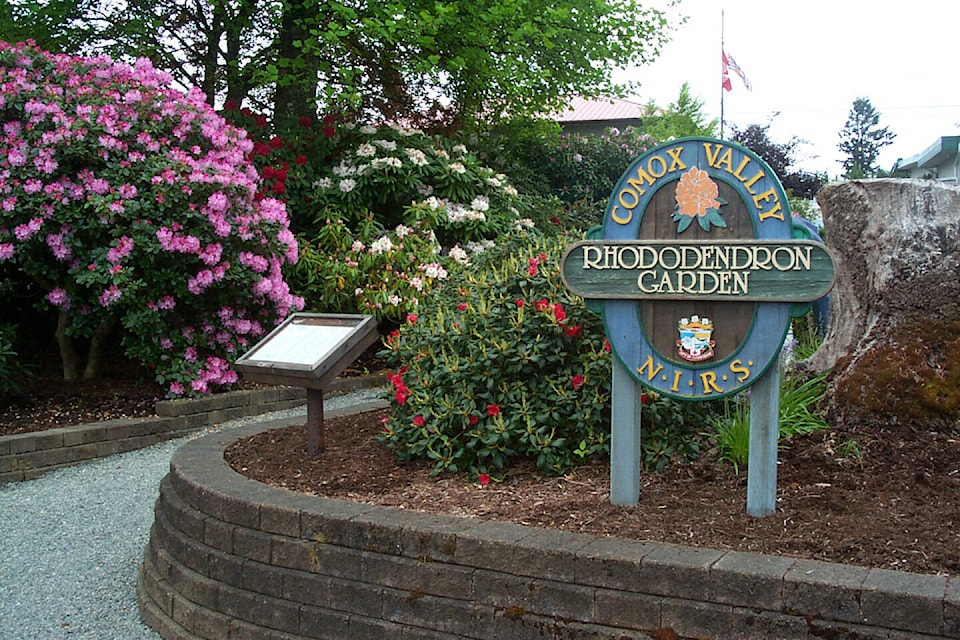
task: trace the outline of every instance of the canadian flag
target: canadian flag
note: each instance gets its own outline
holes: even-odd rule
[[[727,91],[733,90],[730,75],[731,71],[740,77],[745,87],[748,91],[752,91],[752,86],[742,70],[733,57],[727,54],[722,49],[722,86]]]

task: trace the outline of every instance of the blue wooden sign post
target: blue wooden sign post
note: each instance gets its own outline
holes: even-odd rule
[[[641,395],[645,389],[683,401],[701,401],[728,397],[752,387],[747,509],[752,516],[769,515],[775,509],[779,394],[779,354],[792,318],[804,313],[833,286],[835,271],[830,251],[794,226],[787,198],[776,176],[760,158],[740,145],[708,138],[684,138],[653,148],[631,164],[615,186],[601,226],[590,231],[585,240],[567,247],[560,265],[565,286],[587,299],[601,314],[614,357],[612,374],[611,503],[634,506],[639,499]]]

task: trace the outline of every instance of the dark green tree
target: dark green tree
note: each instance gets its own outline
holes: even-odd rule
[[[798,198],[809,199],[813,197],[825,180],[820,176],[795,168],[797,148],[806,142],[794,136],[785,142],[775,142],[769,137],[770,122],[765,125],[753,124],[741,130],[733,126],[731,139],[754,152],[766,162],[778,177],[785,189]]]
[[[385,0],[374,2],[343,0],[129,0],[120,4],[104,0],[81,0],[97,3],[75,20],[96,31],[87,44],[116,58],[149,57],[156,67],[171,72],[180,85],[202,87],[210,103],[229,99],[284,118],[333,112],[455,129],[480,117],[496,122],[504,113],[514,117],[554,111],[573,96],[626,95],[636,87],[613,82],[612,70],[653,60],[666,40],[669,28],[664,12],[644,6],[640,0],[577,0],[560,4],[546,0],[480,0],[476,2],[438,2],[434,0]],[[0,0],[18,8],[17,23],[25,25],[47,5],[37,0]],[[0,34],[15,21],[0,14]]]
[[[0,0],[0,40],[13,43],[31,40],[45,50],[61,53],[80,53],[100,22],[99,7],[98,0]]]
[[[879,127],[880,113],[875,110],[868,98],[858,97],[854,102],[846,123],[840,133],[840,141],[838,148],[848,156],[842,161],[846,178],[863,178],[876,177],[882,173],[877,166],[877,160],[880,150],[885,146],[891,144],[896,136],[886,127]]]

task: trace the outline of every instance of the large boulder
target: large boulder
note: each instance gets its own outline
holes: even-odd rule
[[[839,182],[824,186],[817,195],[824,219],[824,240],[836,259],[837,283],[830,296],[830,318],[825,342],[806,364],[816,371],[832,370],[828,406],[829,417],[835,422],[868,421],[889,425],[932,426],[955,422],[960,414],[960,188],[929,181],[894,179]]]

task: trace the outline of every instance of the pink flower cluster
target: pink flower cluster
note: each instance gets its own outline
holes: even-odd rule
[[[0,43],[0,109],[19,116],[0,125],[0,261],[11,262],[29,276],[51,284],[45,300],[60,311],[70,310],[79,336],[111,318],[128,329],[123,341],[129,352],[151,366],[170,383],[170,394],[201,393],[236,382],[236,374],[229,370],[230,357],[291,312],[303,308],[303,299],[292,294],[283,276],[283,266],[298,261],[298,249],[283,202],[257,195],[259,177],[249,159],[254,146],[242,130],[230,126],[209,106],[199,90],[182,93],[170,88],[171,77],[141,59],[132,66],[114,63],[108,57],[82,58],[47,53],[30,44]]]

